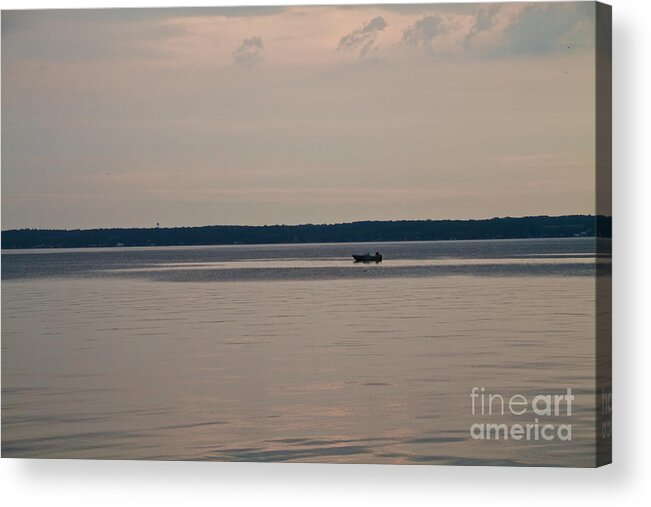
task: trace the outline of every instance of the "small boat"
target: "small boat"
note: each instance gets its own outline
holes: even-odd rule
[[[355,262],[367,262],[365,263],[373,262],[377,263],[382,262],[382,255],[377,251],[373,256],[369,252],[359,255],[353,254],[353,259],[354,257]]]

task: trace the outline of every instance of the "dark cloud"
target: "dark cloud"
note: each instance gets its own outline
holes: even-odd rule
[[[448,28],[443,17],[438,14],[431,14],[423,17],[404,30],[402,38],[403,43],[411,47],[421,47],[425,49],[429,52],[433,52],[433,41],[440,35],[447,32]]]
[[[493,4],[488,7],[479,10],[476,16],[474,25],[464,38],[464,48],[469,49],[472,44],[473,39],[478,35],[483,32],[489,31],[494,25],[495,18],[500,10],[500,5],[496,4]]]
[[[525,7],[503,31],[504,44],[500,52],[508,54],[541,54],[586,46],[594,43],[595,4],[591,2],[578,2],[574,3],[562,3],[532,4]]]
[[[246,68],[252,68],[264,59],[264,46],[262,38],[255,36],[249,38],[245,38],[240,46],[233,51],[233,58],[235,63]]]
[[[382,16],[376,16],[366,24],[341,38],[337,48],[338,50],[359,51],[358,56],[362,58],[368,57],[376,52],[378,48],[377,43],[378,34],[386,28],[388,24]]]

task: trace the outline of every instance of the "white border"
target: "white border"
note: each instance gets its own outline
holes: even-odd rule
[[[651,132],[645,129],[651,116],[649,105],[651,46],[651,3],[646,0],[612,0],[614,24],[614,258],[614,464],[598,470],[420,466],[193,463],[1,459],[0,464],[0,500],[6,505],[153,505],[157,506],[197,504],[292,505],[440,505],[507,506],[640,505],[651,498],[651,447],[649,433],[651,422],[651,334],[646,316],[651,309],[650,280],[649,202],[651,163],[649,156]],[[211,5],[337,4],[337,0],[315,2],[254,0],[234,1],[139,0],[135,2],[78,0],[0,0],[1,9],[22,8]],[[358,0],[353,3],[379,3]]]

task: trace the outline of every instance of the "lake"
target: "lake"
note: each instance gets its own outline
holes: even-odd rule
[[[593,466],[595,447],[595,280],[597,260],[594,238],[346,244],[279,245],[2,251],[2,457],[436,464],[477,464]],[[539,417],[541,423],[572,424],[572,440],[476,440],[469,431],[474,422],[532,423],[533,415],[493,414],[489,417],[470,412],[473,386],[507,397],[565,393],[569,387],[574,397],[571,415]],[[385,256],[381,264],[353,264],[351,254],[379,251]]]

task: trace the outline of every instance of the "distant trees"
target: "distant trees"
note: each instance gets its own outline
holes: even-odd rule
[[[229,226],[222,225],[199,227],[153,228],[96,229],[86,230],[47,230],[27,229],[2,231],[2,248],[62,248],[85,247],[142,246],[289,243],[318,243],[438,240],[452,240],[563,237],[611,237],[611,217],[586,215],[572,215],[555,217],[545,216],[495,218],[483,220],[417,220],[395,221],[364,221],[348,223],[315,225]]]

